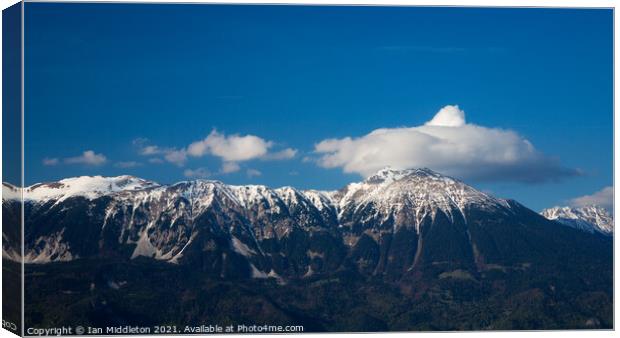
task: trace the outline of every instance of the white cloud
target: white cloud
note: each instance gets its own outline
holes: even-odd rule
[[[116,167],[121,168],[132,168],[137,167],[142,165],[141,163],[134,161],[127,161],[123,162],[117,162],[115,165]]]
[[[597,205],[607,209],[611,212],[613,212],[613,208],[614,190],[612,186],[608,186],[592,194],[579,197],[570,200],[570,205],[576,207],[582,207],[592,205]]]
[[[262,159],[267,160],[283,160],[290,159],[295,157],[298,151],[295,149],[289,148],[285,149],[277,152],[265,154],[262,158]]]
[[[142,147],[150,141],[146,138],[142,137],[139,137],[132,140],[132,145],[133,145],[140,148]]]
[[[561,167],[557,159],[546,156],[540,152],[527,140],[515,132],[510,130],[483,127],[465,122],[465,113],[456,106],[445,106],[428,122],[423,126],[377,129],[364,136],[324,140],[315,145],[315,152],[321,156],[317,161],[320,166],[327,168],[342,168],[345,173],[357,173],[363,176],[367,176],[386,166],[402,169],[406,168],[427,167],[445,174],[468,180],[487,181],[505,180],[509,181],[538,182],[579,174],[577,170]]]
[[[148,144],[149,140],[145,138],[138,138],[133,141],[134,146],[138,147],[138,153],[143,156],[163,156],[163,159],[178,166],[184,166],[187,159],[187,154],[185,149],[181,149],[165,147],[160,147],[156,145],[152,145]],[[151,163],[161,163],[164,161],[160,158],[156,157],[148,160]]]
[[[78,164],[91,165],[95,166],[100,165],[106,162],[107,158],[102,154],[97,154],[91,150],[87,150],[82,153],[82,155],[74,157],[67,158],[63,161],[68,164]]]
[[[212,174],[205,168],[200,167],[202,168],[192,169],[188,169],[184,170],[184,176],[190,178],[205,178],[210,176]]]
[[[138,138],[133,141],[134,146],[138,147],[138,153],[143,156],[157,156],[149,159],[149,163],[159,163],[163,162],[162,157],[166,161],[181,167],[185,165],[189,157],[199,158],[207,155],[214,156],[222,160],[222,164],[221,173],[232,173],[240,170],[239,162],[247,161],[256,159],[269,160],[283,160],[292,158],[296,155],[297,150],[290,148],[275,152],[268,152],[274,143],[254,135],[242,135],[236,134],[230,135],[226,135],[213,130],[206,138],[192,143],[185,148],[162,147],[150,144],[147,138]]]
[[[42,161],[43,165],[48,166],[54,166],[60,163],[58,158],[44,158]]]
[[[240,170],[240,165],[235,162],[224,162],[222,165],[221,172],[225,174],[236,172]]]
[[[163,153],[163,150],[161,149],[157,146],[152,145],[150,146],[146,146],[141,149],[140,154],[145,156],[154,155],[158,155]]]
[[[262,172],[258,171],[260,170],[252,169],[248,169],[246,172],[247,176],[251,178],[253,177],[257,177],[262,175]]]
[[[428,126],[438,126],[455,127],[459,127],[465,125],[465,118],[464,111],[459,109],[458,105],[447,105],[440,110],[432,119],[425,124]]]
[[[175,149],[165,152],[164,159],[169,162],[177,165],[178,166],[183,166],[185,163],[187,159],[187,155],[185,150],[183,149],[179,150]]]
[[[187,152],[190,156],[199,157],[209,154],[219,157],[226,162],[232,162],[245,161],[265,156],[273,143],[253,135],[249,135],[241,136],[236,134],[227,136],[214,130],[204,139],[193,143],[188,146]]]

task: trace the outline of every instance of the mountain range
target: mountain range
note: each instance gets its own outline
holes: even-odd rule
[[[248,283],[271,285],[266,293],[276,292],[269,301],[273,318],[304,318],[313,330],[421,329],[471,328],[547,328],[568,325],[572,327],[608,327],[612,321],[610,316],[613,219],[596,206],[583,210],[556,208],[543,211],[542,216],[513,200],[498,199],[457,180],[427,169],[382,169],[359,183],[352,183],[337,191],[303,191],[290,187],[274,189],[260,185],[233,186],[209,180],[184,181],[167,186],[131,176],[71,178],[24,188],[25,260],[29,269],[48,275],[64,266],[79,267],[81,284],[107,285],[106,292],[123,292],[124,285],[106,269],[93,272],[93,265],[113,270],[119,266],[134,266],[133,272],[157,266],[160,270],[191,269],[192,273],[218,283],[234,281],[235,288]],[[352,302],[350,298],[372,299],[369,290],[381,284],[382,291],[398,294],[413,303],[439,311],[422,319],[397,319],[367,312],[369,304],[358,300],[348,305],[357,316],[328,320],[313,307],[330,301]],[[3,186],[3,217],[8,224],[19,224],[20,191],[6,183]],[[18,231],[3,230],[3,258],[17,260]],[[477,313],[473,317],[449,324],[441,317],[460,307]],[[302,302],[311,283],[318,283],[326,299]],[[119,322],[147,322],[157,317],[133,314],[112,316]],[[355,290],[329,297],[324,284],[339,283],[344,288]],[[576,302],[598,302],[591,310],[569,310]],[[33,300],[43,310],[51,297],[50,294],[39,293]],[[300,296],[284,305],[274,305],[284,296],[278,289]],[[479,323],[481,304],[498,311]],[[539,310],[520,308],[527,298],[543,307]],[[394,304],[373,304],[386,312],[395,311]],[[260,311],[247,315],[254,320],[264,314]],[[50,321],[39,309],[37,320]],[[35,284],[44,283],[40,277],[30,276]],[[64,269],[56,278],[68,278]],[[106,262],[119,262],[113,269]],[[295,305],[294,311],[281,309]]]
[[[596,232],[601,234],[610,236],[613,235],[614,225],[613,218],[606,209],[595,205],[590,205],[582,207],[570,207],[566,206],[562,207],[555,207],[543,210],[541,214],[548,219],[557,221],[565,225],[578,229],[592,233]]]

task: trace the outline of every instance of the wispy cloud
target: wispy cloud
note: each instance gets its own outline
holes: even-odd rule
[[[80,164],[87,165],[96,166],[104,164],[107,160],[106,156],[102,154],[98,154],[91,150],[85,150],[81,155],[64,159],[64,162],[68,164]]]
[[[246,171],[246,175],[250,178],[257,177],[262,175],[262,172],[258,170],[254,169],[249,169]]]
[[[132,168],[137,167],[142,165],[142,163],[134,161],[123,161],[115,163],[115,167],[122,168]]]
[[[222,165],[221,169],[221,173],[226,174],[236,172],[240,170],[240,166],[238,163],[234,162],[224,162]]]
[[[600,190],[591,194],[578,197],[570,200],[569,202],[571,206],[580,207],[588,206],[593,205],[597,205],[607,209],[609,212],[613,212],[613,208],[614,190],[612,186],[607,186]]]
[[[187,154],[185,150],[183,149],[172,149],[170,150],[166,150],[164,154],[164,158],[165,160],[178,166],[184,166],[187,159]]]
[[[188,178],[206,178],[210,176],[211,176],[211,174],[208,169],[202,167],[200,168],[192,169],[188,169],[184,170],[184,176]]]
[[[47,158],[47,157],[42,160],[43,165],[48,166],[53,166],[58,165],[60,161],[59,160],[58,158]]]
[[[133,146],[138,148],[138,152],[140,155],[150,157],[147,162],[152,163],[163,163],[162,157],[168,162],[174,164],[178,166],[184,166],[187,160],[187,154],[185,149],[180,149],[169,147],[162,147],[155,145],[150,144],[148,139],[144,138],[138,138],[133,141]],[[157,156],[155,157],[151,157],[152,156]]]
[[[143,155],[147,156],[152,155],[158,155],[164,152],[165,151],[156,146],[145,146],[145,147],[141,149],[140,154]]]
[[[272,153],[265,154],[262,158],[262,159],[267,160],[282,160],[291,159],[295,157],[298,151],[296,149],[290,148],[286,148],[286,149]]]

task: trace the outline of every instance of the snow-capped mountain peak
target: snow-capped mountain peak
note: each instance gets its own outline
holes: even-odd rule
[[[498,200],[475,189],[458,180],[445,176],[426,168],[398,170],[385,168],[372,175],[362,182],[349,184],[341,193],[342,197],[340,204],[345,204],[352,199],[362,199],[366,200],[378,198],[387,199],[398,196],[405,196],[415,202],[424,203],[435,203],[451,202],[462,206],[469,203],[486,201],[491,202],[497,202]]]
[[[447,177],[440,174],[427,168],[405,169],[394,169],[390,167],[385,167],[369,177],[363,182],[371,184],[388,184],[397,181],[401,180],[408,177],[431,178]]]
[[[127,175],[113,177],[91,176],[83,176],[64,179],[57,182],[41,183],[33,185],[24,189],[24,199],[41,201],[50,200],[56,200],[61,201],[70,197],[76,196],[80,196],[91,199],[122,191],[133,191],[156,187],[160,186],[153,182]]]
[[[338,192],[301,191],[291,187],[283,187],[275,189],[260,185],[232,186],[219,181],[207,180],[184,181],[170,185],[164,185],[127,175],[114,177],[84,176],[64,179],[57,182],[35,184],[24,189],[24,198],[31,201],[44,202],[51,200],[59,202],[71,197],[78,196],[93,199],[103,196],[117,194],[128,196],[138,191],[141,198],[146,198],[145,194],[157,199],[165,191],[182,196],[203,206],[208,206],[215,195],[222,196],[243,208],[251,208],[259,204],[273,210],[294,205],[313,206],[318,210],[332,210],[338,213],[338,219],[344,214],[370,206],[384,217],[406,210],[413,212],[419,217],[429,214],[435,214],[438,209],[451,216],[455,210],[463,214],[463,209],[472,204],[485,208],[509,208],[509,204],[505,201],[485,194],[453,178],[445,176],[426,168],[400,170],[387,167],[380,170],[363,181],[350,184]],[[5,198],[16,197],[7,191]]]
[[[21,199],[21,189],[9,183],[3,181],[2,198],[4,200],[16,200]]]
[[[303,191],[292,187],[271,188],[263,185],[234,186],[211,180],[195,180],[163,185],[130,176],[107,177],[87,176],[63,179],[57,182],[36,184],[23,190],[30,211],[42,215],[48,212],[59,219],[48,225],[46,218],[33,218],[28,228],[34,238],[46,242],[44,246],[31,241],[26,257],[29,262],[43,262],[74,259],[93,255],[92,249],[80,245],[81,230],[73,228],[75,214],[65,212],[74,208],[79,211],[80,220],[87,220],[95,231],[118,237],[106,244],[113,247],[117,245],[136,245],[130,257],[145,256],[176,263],[186,255],[213,250],[224,242],[208,241],[206,236],[233,236],[225,247],[252,259],[264,255],[259,242],[266,240],[278,240],[302,234],[323,239],[329,234],[342,234],[343,244],[351,247],[368,236],[377,242],[386,233],[395,234],[401,232],[421,237],[425,229],[460,229],[479,224],[481,218],[493,219],[488,225],[509,220],[517,222],[532,216],[530,212],[524,213],[518,204],[490,196],[458,180],[424,168],[401,170],[386,168],[360,182],[350,184],[338,192],[307,190]],[[598,222],[605,219],[606,215],[593,208],[578,212],[560,209],[553,214],[564,214],[573,219],[587,215]],[[4,206],[7,210],[16,206],[8,200],[19,200],[20,191],[6,183],[3,188]],[[270,269],[253,261],[255,267],[266,274]],[[540,216],[535,217],[551,225]],[[308,255],[316,255],[313,248]]]
[[[465,218],[464,209],[474,204],[480,208],[508,211],[510,205],[504,200],[487,195],[460,181],[425,168],[400,170],[385,168],[372,175],[362,182],[349,184],[334,197],[338,200],[339,218],[353,214],[364,214],[363,218],[377,225],[377,219],[382,219],[388,222],[393,222],[395,227],[405,223],[409,225],[411,218],[415,219],[414,225],[417,229],[426,216],[434,218],[439,210],[453,220],[457,214]]]
[[[558,206],[546,209],[541,212],[541,214],[548,219],[557,221],[565,225],[581,230],[593,233],[594,232],[598,232],[607,235],[612,235],[614,226],[613,218],[604,208],[594,205],[588,205],[590,206],[580,207]]]

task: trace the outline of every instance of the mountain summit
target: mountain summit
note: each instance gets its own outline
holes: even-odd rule
[[[395,227],[412,226],[418,231],[421,224],[426,217],[433,219],[437,216],[438,212],[450,218],[453,222],[457,219],[465,220],[466,209],[471,207],[492,210],[504,213],[509,213],[511,208],[508,202],[485,194],[458,180],[440,174],[427,168],[399,170],[384,168],[360,183],[351,183],[335,195],[340,219],[359,224],[365,224],[377,228],[391,225]]]
[[[613,217],[602,207],[594,205],[582,207],[557,207],[559,206],[543,210],[540,214],[549,219],[556,221],[567,226],[592,233],[596,232],[609,236],[613,235],[614,227]]]

